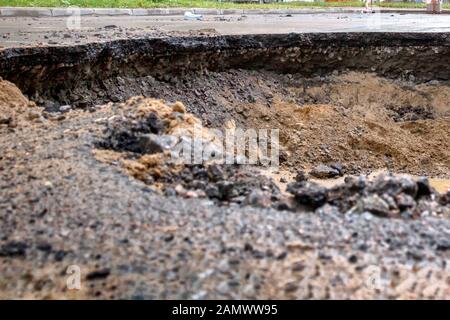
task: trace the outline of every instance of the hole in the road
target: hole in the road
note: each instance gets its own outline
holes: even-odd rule
[[[96,140],[94,154],[97,159],[118,166],[127,174],[143,182],[162,194],[190,198],[209,198],[221,205],[250,205],[292,210],[323,208],[326,203],[344,212],[370,212],[382,216],[416,217],[424,212],[442,213],[448,206],[448,195],[439,195],[427,182],[416,178],[385,175],[373,179],[355,176],[381,171],[440,178],[438,186],[442,193],[447,190],[450,167],[450,88],[444,59],[433,67],[416,68],[431,55],[443,55],[446,51],[422,45],[419,40],[395,40],[414,42],[396,50],[364,44],[356,47],[350,38],[349,47],[329,47],[319,36],[317,45],[301,38],[298,47],[286,48],[292,39],[277,39],[283,45],[275,46],[262,36],[255,39],[234,38],[223,51],[203,48],[224,45],[219,38],[197,46],[186,40],[170,43],[168,47],[180,45],[177,56],[168,54],[167,43],[139,43],[147,50],[161,50],[150,56],[145,52],[130,54],[133,43],[123,42],[98,53],[92,47],[88,60],[71,69],[70,64],[44,69],[36,76],[55,73],[62,81],[44,88],[31,77],[16,80],[33,101],[44,108],[44,118],[70,120],[72,108],[89,109],[95,115],[99,111],[109,116],[91,125],[105,129]],[[279,168],[217,163],[216,157],[239,153],[239,147],[227,152],[219,133],[225,130],[235,133],[239,130],[279,130]],[[207,154],[201,154],[200,162],[174,161],[172,150],[180,146],[180,142],[200,143]],[[15,121],[13,116],[1,120],[4,125],[12,127]],[[258,144],[256,155],[262,159],[270,153],[260,149]],[[27,120],[40,120],[40,114],[27,114]],[[188,154],[191,161],[196,152],[190,150]],[[259,143],[264,140],[258,135],[254,140]],[[202,126],[197,135],[195,127]],[[10,99],[7,92],[2,99]],[[277,144],[269,143],[269,150]]]
[[[106,123],[105,137],[98,145],[97,157],[104,160],[113,157],[122,158],[125,171],[134,177],[161,190],[166,195],[179,195],[190,198],[210,198],[222,205],[253,205],[295,210],[303,206],[316,208],[328,203],[347,211],[360,205],[359,210],[371,210],[382,216],[390,216],[392,210],[403,213],[405,217],[414,216],[422,198],[429,199],[431,192],[421,194],[413,179],[386,177],[362,182],[348,177],[345,181],[339,177],[364,174],[380,170],[417,175],[430,175],[443,178],[448,177],[450,145],[446,138],[450,132],[450,88],[447,84],[434,81],[422,84],[414,84],[410,81],[385,79],[369,73],[348,72],[331,74],[323,77],[306,78],[296,74],[282,75],[268,72],[237,70],[195,77],[196,96],[207,101],[199,111],[193,103],[189,109],[197,115],[189,113],[182,103],[166,103],[157,100],[137,98],[116,105],[122,115]],[[280,142],[280,169],[274,170],[228,165],[183,165],[172,163],[168,158],[169,151],[181,140],[193,139],[195,125],[208,124],[202,128],[201,138],[213,145],[215,137],[211,130],[222,116],[223,121],[219,128],[278,129]],[[370,198],[365,205],[359,202],[371,193],[377,194],[374,199]],[[160,83],[162,92],[169,91],[170,83]],[[305,181],[308,176],[320,185],[310,185]],[[441,179],[436,185],[443,191],[439,184],[446,185],[449,180]],[[334,188],[337,181],[344,183],[344,187]],[[183,79],[174,79],[173,83],[182,83]],[[331,187],[331,191],[325,191],[324,186]],[[287,183],[297,182],[286,188]],[[379,207],[387,203],[386,208]]]

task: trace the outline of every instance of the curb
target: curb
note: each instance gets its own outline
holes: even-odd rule
[[[240,15],[245,14],[249,15],[256,14],[299,14],[330,13],[361,13],[365,8],[348,7],[326,8],[279,9],[216,9],[194,8],[165,8],[147,9],[141,8],[131,9],[109,8],[77,8],[73,7],[63,8],[37,8],[15,7],[0,7],[0,17],[57,17],[72,16],[77,12],[82,16],[178,16],[183,15],[185,11],[191,11],[196,14],[207,15]],[[406,9],[384,8],[379,11],[382,13],[426,13],[426,9]],[[442,14],[450,14],[450,9],[443,9]]]
[[[45,17],[52,16],[52,10],[47,8],[23,8],[17,7],[19,8],[0,8],[0,16],[5,17]]]

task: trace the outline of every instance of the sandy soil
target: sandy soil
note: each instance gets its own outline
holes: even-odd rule
[[[3,81],[0,77],[0,124],[4,124],[10,127],[14,127],[19,125],[23,125],[23,121],[30,119],[32,120],[34,117],[39,116],[39,112],[35,104],[22,95],[21,91],[13,84],[7,81]]]
[[[275,96],[273,105],[250,104],[238,107],[248,112],[247,122],[249,127],[280,128],[280,140],[288,155],[283,167],[291,170],[308,169],[320,163],[341,162],[350,173],[382,169],[421,175],[448,177],[450,170],[450,143],[447,138],[450,133],[450,88],[446,86],[430,86],[424,85],[405,88],[391,81],[379,78],[370,74],[349,73],[331,78],[329,83],[305,88],[291,87],[287,90],[298,91],[310,98],[303,104],[287,103],[280,97]]]

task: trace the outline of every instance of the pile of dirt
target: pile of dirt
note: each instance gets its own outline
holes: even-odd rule
[[[270,108],[265,104],[257,103],[241,105],[237,111],[245,116],[245,126],[259,128],[280,128],[280,142],[284,149],[281,159],[283,168],[292,171],[308,169],[320,164],[342,163],[346,174],[366,173],[379,169],[386,169],[399,173],[434,176],[448,177],[450,172],[450,94],[449,87],[431,88],[426,85],[405,89],[389,80],[379,78],[369,74],[350,73],[328,79],[328,83],[303,89],[303,94],[306,98],[304,104],[286,102],[282,97],[275,96]],[[291,92],[299,88],[290,87]]]
[[[176,102],[169,106],[163,100],[147,99],[140,97],[133,97],[127,101],[116,105],[119,115],[109,119],[106,131],[107,138],[102,145],[106,148],[121,151],[130,151],[140,153],[153,153],[149,149],[148,141],[155,137],[150,135],[159,135],[164,136],[168,135],[179,138],[184,136],[200,138],[204,144],[208,141],[214,143],[217,138],[211,131],[202,127],[201,121],[193,115],[186,112],[185,106],[180,102]],[[170,140],[166,143],[172,143]],[[200,132],[193,132],[196,130]]]
[[[202,121],[188,112],[180,101],[170,105],[161,100],[136,97],[124,103],[105,106],[114,110],[114,115],[105,121],[104,133],[94,152],[95,157],[101,161],[120,166],[125,173],[147,184],[155,191],[168,196],[179,196],[189,198],[209,198],[219,205],[248,205],[295,211],[309,211],[319,209],[326,205],[336,206],[340,212],[369,213],[385,217],[416,218],[425,215],[450,215],[448,208],[449,194],[441,195],[430,186],[426,178],[413,179],[409,176],[394,176],[382,174],[370,181],[363,176],[346,178],[344,183],[328,188],[316,184],[300,173],[294,178],[298,181],[288,185],[287,192],[282,192],[277,183],[260,168],[219,163],[214,159],[195,164],[180,162],[173,150],[179,141],[194,141],[198,139],[200,143],[215,146],[221,142],[212,130],[202,127],[200,133],[195,132]],[[397,137],[402,131],[391,119],[392,132],[375,130],[382,127],[355,115],[343,116],[338,107],[326,105],[297,106],[276,103],[274,108],[265,113],[259,109],[263,118],[272,116],[279,121],[276,125],[283,134],[281,142],[300,153],[302,147],[309,148],[299,139],[305,131],[311,144],[320,145],[322,139],[340,145],[339,139],[356,124],[360,127],[360,132],[350,132],[356,141],[358,134],[368,134],[387,144],[400,146],[404,141]],[[358,153],[352,153],[352,143],[338,149],[344,156],[353,157]],[[304,161],[299,155],[288,150],[289,155],[284,164],[292,165],[289,158]],[[344,169],[334,162],[329,168],[341,177]],[[406,146],[394,155],[396,163],[407,158],[400,157],[402,150],[408,150]],[[329,167],[319,166],[312,171],[323,172]],[[249,119],[261,119],[255,111]],[[316,163],[316,156],[312,153],[311,163]],[[336,126],[336,118],[340,121],[341,126]],[[374,159],[378,155],[368,152]],[[260,121],[254,125],[263,126]],[[308,130],[300,131],[306,125]],[[295,166],[288,168],[299,169]]]
[[[374,74],[355,72],[349,72],[341,74],[337,74],[326,77],[318,82],[312,83],[304,88],[307,103],[331,104],[344,107],[373,120],[382,120],[386,117],[395,121],[411,121],[423,119],[432,119],[450,115],[450,87],[438,81],[418,84],[411,82],[382,78]]]
[[[110,118],[105,124],[104,138],[97,143],[98,149],[94,150],[95,158],[101,161],[111,163],[119,163],[126,173],[144,182],[168,196],[180,196],[190,198],[210,198],[220,205],[237,204],[252,204],[263,207],[279,207],[284,205],[280,203],[282,197],[279,189],[272,179],[260,174],[256,169],[250,167],[223,163],[223,157],[219,159],[219,155],[223,156],[223,145],[219,146],[222,142],[214,131],[201,126],[201,120],[188,112],[180,101],[168,106],[163,100],[147,99],[136,97],[114,106],[117,115]],[[176,147],[185,142],[192,146],[198,143],[202,145],[202,162],[198,164],[193,164],[195,150],[189,149],[189,155],[175,152]],[[208,154],[208,158],[203,157]]]
[[[29,101],[15,85],[10,82],[0,78],[0,128],[4,126],[11,128],[19,126],[26,120],[31,120],[41,117],[40,112],[34,103]]]

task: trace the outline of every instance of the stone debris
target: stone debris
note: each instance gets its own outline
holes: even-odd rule
[[[448,205],[448,193],[440,194],[429,185],[428,179],[423,177],[416,179],[406,175],[394,175],[386,173],[381,173],[373,179],[368,179],[363,176],[355,177],[346,177],[344,184],[340,184],[331,188],[320,187],[317,183],[304,181],[291,183],[286,190],[293,195],[296,202],[301,205],[316,209],[326,204],[337,206],[342,213],[362,213],[367,212],[380,217],[416,218],[429,214],[450,217],[450,209]]]
[[[332,167],[321,164],[315,167],[310,171],[309,175],[313,177],[321,179],[325,179],[332,178],[340,176],[342,172],[342,168],[339,170]]]

